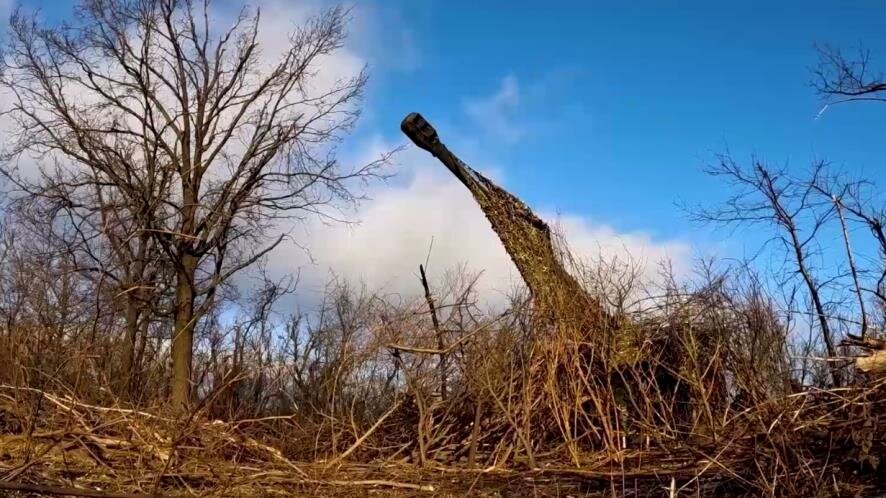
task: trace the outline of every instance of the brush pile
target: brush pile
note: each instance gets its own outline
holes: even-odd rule
[[[543,343],[509,342],[503,330],[478,330],[451,353],[449,360],[461,373],[451,377],[446,395],[431,390],[433,376],[422,376],[401,357],[428,355],[406,346],[397,354],[405,371],[406,387],[373,422],[360,425],[352,418],[321,422],[296,414],[223,421],[208,417],[221,391],[211,394],[186,417],[171,417],[162,410],[89,405],[70,396],[26,387],[0,386],[0,488],[9,493],[117,497],[152,496],[220,496],[363,495],[368,492],[396,495],[430,494],[460,496],[469,489],[477,494],[514,493],[650,496],[699,494],[705,496],[875,496],[884,489],[880,457],[886,454],[886,378],[860,375],[854,385],[840,388],[795,390],[788,382],[776,393],[771,371],[742,371],[738,360],[702,326],[708,318],[696,305],[693,330],[658,324],[660,334],[644,352],[646,360],[600,373],[607,361],[582,341],[561,332]]]

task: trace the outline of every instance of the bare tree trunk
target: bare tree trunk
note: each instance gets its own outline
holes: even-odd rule
[[[447,395],[447,355],[445,342],[438,318],[435,304],[429,286],[423,264],[419,265],[421,281],[424,291],[426,302],[428,306],[434,328],[439,356],[438,371],[440,386],[440,391],[441,399],[446,399]]]
[[[181,258],[181,266],[177,272],[175,307],[175,318],[171,353],[172,357],[173,379],[171,389],[171,402],[176,409],[186,408],[190,402],[191,392],[191,377],[194,335],[196,326],[194,312],[195,297],[194,282],[197,264],[196,257],[186,254]]]
[[[139,331],[138,324],[139,313],[138,312],[138,304],[133,296],[127,294],[126,298],[125,325],[125,335],[123,347],[122,358],[123,362],[121,380],[121,392],[124,392],[126,396],[131,397],[133,389],[136,384],[136,346]]]
[[[850,269],[855,292],[859,305],[860,310],[861,328],[860,334],[862,339],[866,337],[868,326],[866,308],[854,256],[852,250],[849,233],[843,211],[842,201],[834,195],[832,198],[841,227],[847,259]]]
[[[789,227],[789,233],[792,242],[798,270],[806,285],[810,295],[818,322],[821,329],[821,333],[829,357],[833,358],[837,356],[832,334],[822,300],[820,295],[818,286],[807,266],[805,254],[795,228]],[[831,372],[834,384],[838,386],[842,384],[842,376],[837,366],[831,367]]]

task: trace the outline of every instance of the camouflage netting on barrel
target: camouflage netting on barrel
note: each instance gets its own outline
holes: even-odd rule
[[[631,327],[605,309],[600,299],[590,294],[565,267],[553,240],[550,227],[519,199],[464,163],[442,143],[435,129],[419,113],[411,113],[402,122],[401,129],[418,146],[434,155],[471,193],[518,270],[532,297],[534,314],[539,325],[544,323],[558,329],[582,330],[585,334],[584,340],[593,340],[597,346],[604,346],[613,353],[613,358],[621,358],[619,363],[637,360],[636,350],[643,338],[638,335],[636,328]]]
[[[680,381],[683,359],[687,356],[681,347],[683,343],[672,336],[676,330],[635,323],[606,308],[600,296],[589,292],[568,270],[554,241],[550,227],[519,199],[464,163],[442,143],[435,129],[419,114],[411,113],[401,123],[402,131],[419,147],[431,153],[470,191],[509,255],[529,290],[532,301],[533,338],[528,355],[517,353],[513,359],[526,373],[514,381],[521,385],[509,403],[525,403],[544,408],[526,414],[531,420],[509,422],[534,427],[536,437],[552,437],[573,442],[581,440],[576,434],[592,434],[600,420],[627,420],[633,418],[629,412],[638,408],[626,401],[633,391],[653,383],[667,397],[660,402],[670,404],[686,395]],[[624,433],[623,426],[606,431],[608,439]],[[605,445],[619,445],[617,441],[601,441]],[[577,456],[579,448],[570,448],[570,453]]]

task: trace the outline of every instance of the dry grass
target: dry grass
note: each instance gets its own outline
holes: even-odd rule
[[[886,487],[880,476],[880,455],[886,454],[883,419],[886,379],[857,371],[848,360],[838,363],[850,383],[838,389],[828,385],[827,364],[811,360],[816,350],[798,353],[788,320],[750,272],[707,274],[692,286],[665,277],[652,292],[629,265],[577,265],[572,270],[610,318],[602,321],[593,309],[583,323],[559,323],[537,313],[519,291],[505,309],[486,313],[474,304],[473,278],[456,271],[412,301],[341,283],[332,284],[321,308],[309,316],[281,318],[270,311],[279,292],[265,289],[231,307],[242,314],[224,322],[221,307],[202,322],[196,354],[197,401],[188,414],[173,416],[163,401],[170,372],[163,347],[163,319],[150,323],[135,390],[118,383],[119,322],[88,299],[65,280],[45,280],[53,296],[71,293],[65,313],[42,291],[11,280],[6,303],[1,302],[0,356],[11,360],[0,365],[0,488],[21,493],[74,491],[83,496],[258,496],[391,494],[395,495],[708,496],[875,496]]]
[[[441,459],[435,450],[422,465],[392,455],[362,463],[337,459],[330,461],[298,462],[262,440],[262,424],[293,423],[289,418],[227,422],[205,420],[199,413],[184,421],[129,409],[97,407],[31,389],[1,387],[3,435],[0,439],[0,467],[3,471],[2,487],[13,488],[22,482],[75,490],[102,491],[94,496],[220,496],[363,495],[368,492],[406,496],[421,495],[461,496],[467,489],[478,495],[497,494],[660,496],[673,486],[673,496],[703,495],[840,496],[875,496],[883,483],[876,480],[877,457],[886,449],[879,415],[886,399],[886,380],[864,387],[802,392],[769,402],[770,407],[752,407],[726,422],[733,429],[719,440],[673,442],[666,447],[637,447],[586,455],[577,465],[553,454],[535,454],[536,466],[531,468],[517,463],[475,467]]]
[[[654,300],[655,308],[623,313],[617,329],[592,325],[563,328],[536,321],[519,299],[508,312],[485,318],[477,313],[464,290],[439,294],[447,297],[435,331],[421,301],[395,306],[344,288],[329,303],[337,318],[301,333],[313,338],[286,367],[259,368],[210,374],[200,402],[187,417],[171,417],[163,405],[121,403],[104,388],[92,396],[102,402],[84,401],[58,381],[39,388],[21,384],[0,386],[0,483],[8,488],[38,485],[31,491],[102,490],[90,496],[187,496],[396,495],[705,496],[876,496],[886,486],[879,475],[879,455],[886,454],[883,419],[886,379],[858,376],[849,388],[798,386],[791,368],[784,330],[761,293],[734,293],[722,285],[706,285],[690,293],[672,292]],[[440,394],[439,356],[445,355],[447,392]],[[439,330],[445,330],[445,349],[439,349]],[[266,400],[297,399],[290,405]]]

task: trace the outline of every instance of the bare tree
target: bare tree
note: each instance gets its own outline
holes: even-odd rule
[[[870,51],[860,49],[856,58],[848,58],[838,49],[830,47],[817,47],[820,62],[813,72],[814,76],[812,84],[819,94],[830,104],[858,101],[865,101],[886,102],[886,77],[881,73],[874,72],[870,65]]]
[[[366,77],[364,72],[322,88],[314,78],[320,59],[339,50],[346,36],[347,10],[333,8],[295,30],[276,63],[263,60],[258,40],[260,12],[243,10],[230,28],[219,33],[211,23],[211,4],[185,0],[83,0],[73,24],[45,26],[20,11],[13,15],[0,85],[13,96],[9,113],[20,129],[5,156],[9,160],[30,154],[56,166],[52,175],[44,168],[36,181],[10,172],[27,191],[38,191],[51,176],[69,192],[90,190],[100,212],[111,209],[131,220],[134,238],[150,236],[174,272],[172,352],[173,374],[171,399],[175,406],[186,406],[190,398],[194,335],[198,321],[212,307],[218,287],[238,271],[249,266],[278,245],[284,237],[267,238],[277,219],[325,214],[324,207],[339,201],[355,201],[350,181],[376,175],[379,162],[345,170],[336,159],[335,145],[354,123]]]
[[[817,165],[811,175],[812,181],[800,182],[790,177],[783,171],[770,168],[757,161],[750,167],[742,167],[727,155],[721,155],[717,164],[709,168],[707,172],[711,175],[724,178],[738,188],[738,192],[727,200],[722,207],[711,209],[697,209],[692,214],[696,221],[719,223],[729,225],[770,225],[777,229],[772,241],[782,247],[808,293],[812,306],[812,311],[828,356],[832,358],[837,356],[835,339],[830,324],[822,289],[829,280],[819,281],[811,262],[811,255],[819,233],[834,214],[834,205],[827,200],[820,201],[815,189],[816,179],[821,173],[822,165]],[[838,365],[832,365],[831,374],[835,386],[842,384],[842,375]]]
[[[43,236],[52,239],[55,247],[71,261],[73,271],[78,272],[99,291],[95,297],[103,303],[96,307],[96,318],[106,314],[113,316],[112,324],[121,323],[123,331],[121,356],[114,376],[118,394],[133,397],[138,383],[138,375],[150,324],[158,318],[168,316],[169,265],[163,260],[163,255],[151,234],[139,228],[123,200],[102,188],[84,189],[71,188],[66,177],[56,168],[53,172],[44,169],[40,185],[36,189],[16,181],[26,195],[16,196],[7,207],[19,225],[41,227]]]
[[[839,175],[822,176],[818,177],[812,185],[820,195],[832,201],[840,221],[847,258],[861,315],[861,328],[860,333],[863,338],[870,327],[865,296],[871,296],[875,303],[875,308],[881,309],[886,302],[886,230],[886,210],[883,206],[882,199],[877,196],[874,184],[868,180],[847,179]],[[851,225],[863,227],[873,240],[878,262],[871,267],[861,267],[852,249],[849,229]],[[862,246],[871,247],[870,243],[863,243]]]
[[[813,85],[824,101],[829,104],[864,101],[886,102],[886,76],[872,68],[870,52],[861,48],[855,58],[847,57],[841,50],[831,47],[818,47],[819,63],[813,72],[814,76]],[[820,193],[831,198],[842,215],[843,210],[852,218],[849,222],[859,222],[868,229],[878,246],[880,259],[880,270],[873,288],[863,289],[872,293],[878,301],[879,307],[886,303],[886,235],[883,228],[886,223],[886,209],[869,193],[873,190],[871,182],[864,180],[847,180],[831,177],[818,182],[814,186]],[[864,300],[861,296],[861,287],[854,261],[850,261],[861,305]],[[861,334],[863,338],[867,330],[867,318],[863,315]]]

